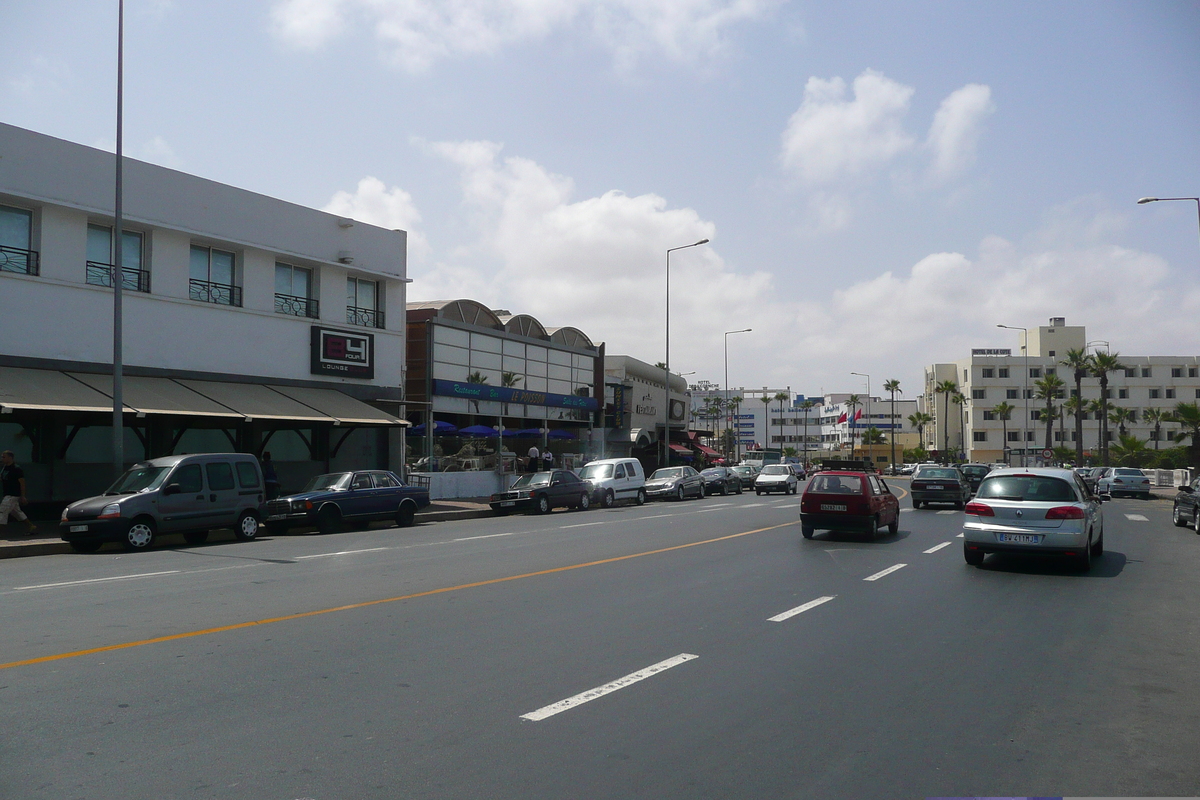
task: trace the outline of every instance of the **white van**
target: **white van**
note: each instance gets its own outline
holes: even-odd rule
[[[592,461],[578,471],[579,477],[590,483],[593,488],[592,501],[604,508],[611,508],[618,500],[632,500],[639,505],[644,504],[646,499],[644,472],[639,460],[631,458],[615,458]]]

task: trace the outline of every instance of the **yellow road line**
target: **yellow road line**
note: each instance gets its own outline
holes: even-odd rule
[[[0,664],[0,670],[32,665],[136,647],[214,634],[361,608],[502,583],[597,566],[719,542],[785,527],[797,523],[790,522],[782,524],[691,543],[571,565],[431,590],[400,596],[380,599],[217,627],[81,650]]]

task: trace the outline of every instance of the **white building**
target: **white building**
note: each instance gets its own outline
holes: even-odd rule
[[[398,404],[405,358],[406,233],[376,227],[128,158],[124,163],[122,260],[125,435],[126,462],[175,452],[272,450],[285,490],[314,473],[345,465],[400,466]],[[64,500],[93,493],[111,480],[114,155],[0,123],[0,312],[7,332],[0,344],[0,449],[13,449],[26,467],[32,501]]]

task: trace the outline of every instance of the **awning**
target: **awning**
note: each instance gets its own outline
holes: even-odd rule
[[[162,414],[242,418],[243,414],[208,398],[179,383],[167,378],[124,376],[122,383],[122,399],[125,406],[141,414]],[[84,373],[66,373],[71,377],[110,397],[113,391],[113,376]]]
[[[342,423],[357,424],[387,424],[407,427],[412,424],[333,389],[283,386],[271,386],[272,389],[320,412],[327,414]]]
[[[696,443],[694,448],[701,453],[708,456],[720,456],[719,452],[709,447],[702,444]]]
[[[263,419],[286,420],[319,423],[334,423],[336,419],[277,392],[267,385],[179,379],[179,383],[212,400],[238,412],[242,416],[251,419]]]
[[[692,451],[688,448],[684,446],[675,444],[668,444],[670,450],[676,453],[683,455],[693,455]]]
[[[0,367],[0,411],[24,409],[97,412],[113,411],[112,402],[110,397],[58,371],[4,367]]]

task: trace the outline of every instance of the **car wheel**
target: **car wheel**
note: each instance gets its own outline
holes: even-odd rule
[[[342,520],[340,512],[338,508],[332,504],[324,507],[319,511],[317,518],[317,527],[319,532],[323,534],[331,534],[336,533],[342,528]]]
[[[888,535],[893,536],[897,535],[898,531],[898,516],[897,519],[890,523],[887,527]]]
[[[147,517],[141,517],[133,520],[125,535],[123,542],[126,548],[130,550],[145,550],[152,544],[156,534],[156,527],[154,521]]]
[[[920,509],[922,506],[922,502],[914,498],[912,501],[912,507],[915,509]]]
[[[740,482],[739,483],[736,490],[736,494],[741,495],[743,492],[743,488]]]
[[[583,511],[589,510],[590,506],[590,496],[588,492],[583,492],[581,495],[577,506],[578,510]]]
[[[707,493],[707,488],[705,483],[700,484],[697,496],[697,499],[702,499],[706,497]]]
[[[551,508],[550,502],[547,495],[543,494],[538,497],[536,501],[535,510],[536,514],[546,514],[550,512]]]
[[[1178,502],[1173,505],[1172,518],[1173,524],[1178,527],[1187,527],[1187,521],[1181,512]]]
[[[1197,508],[1193,514],[1192,527],[1196,533],[1200,534],[1200,508]]]
[[[986,554],[980,550],[971,550],[965,542],[964,544],[964,557],[965,561],[968,565],[978,567],[982,566]]]
[[[878,533],[881,523],[880,517],[878,515],[871,517],[867,524],[867,532],[868,538],[873,538],[878,535]]]
[[[677,500],[682,501],[685,499],[685,491],[682,485],[677,488],[676,494]]]
[[[95,553],[100,549],[103,543],[103,541],[89,540],[87,541],[73,541],[69,543],[73,550],[80,553]]]
[[[646,500],[646,495],[644,489],[639,489],[636,498],[636,504],[640,506],[645,504]]]
[[[244,541],[249,541],[253,540],[257,537],[260,525],[257,515],[252,511],[244,511],[238,520],[237,525],[234,530],[235,537],[239,540]]]
[[[802,534],[804,538],[809,539],[813,538],[816,529],[812,526],[804,525],[802,523],[801,530]]]
[[[192,531],[183,534],[185,542],[190,545],[197,545],[205,543],[208,539],[209,531],[204,530],[202,531]]]
[[[1091,547],[1091,556],[1094,558],[1099,558],[1103,556],[1104,549],[1103,542],[1103,531],[1100,537]]]
[[[1089,539],[1082,553],[1077,558],[1077,567],[1082,572],[1087,572],[1091,569],[1092,555],[1092,543],[1089,534]]]
[[[415,521],[415,509],[413,505],[409,503],[405,503],[400,506],[396,515],[395,520],[398,527],[411,527]]]
[[[610,490],[605,491],[601,499],[601,506],[606,509],[614,507],[615,501],[614,493]]]
[[[756,489],[755,492],[757,496],[761,496],[763,491]]]
[[[724,484],[722,484],[721,490],[721,494],[724,498],[724,496],[728,496],[729,493],[728,486]]]

